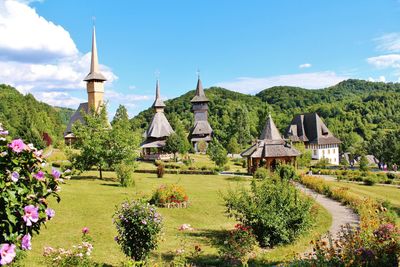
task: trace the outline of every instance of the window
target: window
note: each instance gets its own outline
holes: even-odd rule
[[[317,155],[317,150],[313,150],[313,154],[316,155]]]

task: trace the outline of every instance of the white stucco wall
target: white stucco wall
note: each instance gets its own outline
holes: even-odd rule
[[[311,150],[312,156],[313,159],[318,160],[324,158],[328,159],[329,163],[335,165],[339,165],[339,148],[337,144],[332,144],[328,145],[311,145],[307,148]]]

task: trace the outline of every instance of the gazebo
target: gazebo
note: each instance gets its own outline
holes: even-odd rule
[[[157,79],[156,88],[156,97],[153,106],[155,113],[149,127],[145,133],[145,141],[141,145],[142,151],[142,155],[143,159],[148,160],[168,160],[172,158],[173,154],[164,153],[163,149],[165,146],[167,137],[174,132],[167,119],[165,116],[164,111],[165,105],[160,96],[159,82]]]
[[[272,119],[272,118],[269,114],[264,128],[259,139],[248,149],[241,153],[241,156],[247,158],[247,163],[248,173],[254,173],[257,169],[257,168],[265,166],[269,170],[273,171],[279,163],[291,164],[296,165],[296,157],[300,155],[301,153],[293,147],[292,148],[291,144],[282,138]]]

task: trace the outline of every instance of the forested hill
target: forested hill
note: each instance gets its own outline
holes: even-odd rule
[[[400,84],[394,83],[371,82],[360,80],[348,80],[328,88],[315,90],[293,87],[282,86],[266,89],[254,96],[247,95],[220,88],[213,87],[206,90],[206,95],[210,100],[209,117],[210,123],[214,130],[217,137],[225,146],[233,136],[244,146],[259,135],[265,121],[266,116],[269,111],[282,134],[296,113],[317,112],[324,120],[330,129],[343,141],[342,149],[347,150],[367,149],[369,141],[385,132],[400,129]],[[181,123],[188,132],[193,122],[190,101],[194,94],[193,90],[179,97],[166,101],[166,115],[173,127]],[[131,119],[132,127],[145,129],[150,121],[153,113],[150,107]]]
[[[47,132],[54,141],[61,140],[66,126],[66,124],[72,114],[73,110],[59,107],[55,108],[42,102],[37,101],[31,94],[23,95],[11,86],[0,84],[0,121],[13,137],[20,137],[25,140],[40,146],[44,144],[42,140],[42,134]]]

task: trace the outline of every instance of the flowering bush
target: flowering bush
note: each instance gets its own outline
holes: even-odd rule
[[[249,259],[251,255],[251,253],[254,249],[256,244],[256,239],[251,228],[240,224],[236,224],[234,229],[230,231],[226,239],[223,244],[219,249],[219,253],[224,259],[230,261],[231,265],[241,263],[241,265],[245,265]]]
[[[312,207],[312,201],[308,198],[304,197],[297,192],[296,188],[287,181],[280,181],[280,179],[273,181],[267,179],[257,183],[254,179],[252,182],[250,190],[243,188],[236,190],[229,190],[224,198],[227,216],[233,217],[245,225],[250,226],[258,242],[261,247],[272,247],[279,244],[286,244],[292,242],[300,235],[309,229],[313,220]]]
[[[180,186],[175,184],[170,184],[168,185],[162,185],[158,188],[157,188],[153,194],[152,198],[150,199],[150,203],[159,206],[166,206],[166,204],[172,203],[176,204],[180,204],[188,201],[188,197],[183,187]]]
[[[89,230],[86,226],[82,230],[82,242],[78,245],[74,245],[71,249],[67,249],[61,248],[55,249],[51,247],[45,247],[43,254],[45,258],[45,261],[48,266],[60,267],[74,266],[83,267],[96,266],[90,258],[91,253],[93,249],[93,245],[91,243],[91,239],[89,235],[88,236]]]
[[[150,252],[157,247],[157,243],[162,227],[162,217],[156,210],[156,208],[143,200],[134,200],[122,203],[121,207],[116,211],[113,217],[114,224],[116,225],[117,231],[117,235],[115,238],[116,242],[121,246],[123,252],[129,257],[136,261],[145,260]]]
[[[34,233],[38,234],[42,225],[55,216],[55,212],[48,205],[47,199],[51,196],[56,197],[58,201],[60,200],[57,192],[60,190],[59,184],[63,182],[62,173],[54,168],[51,173],[45,172],[42,166],[45,162],[41,155],[43,151],[39,151],[31,144],[27,145],[20,139],[16,139],[9,142],[7,134],[9,133],[3,129],[0,123],[0,234],[0,265],[11,263],[20,250],[31,250],[31,238]]]

